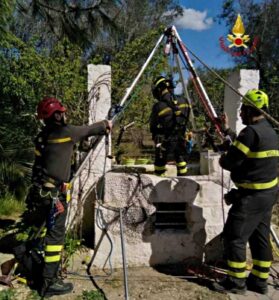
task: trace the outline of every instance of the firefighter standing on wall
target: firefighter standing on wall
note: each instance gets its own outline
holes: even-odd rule
[[[67,183],[70,179],[71,165],[71,159],[73,152],[74,145],[78,142],[87,137],[94,135],[103,135],[107,133],[111,130],[112,125],[111,121],[104,120],[88,126],[75,126],[67,124],[65,114],[66,108],[55,98],[45,98],[39,103],[37,111],[39,119],[43,119],[45,126],[35,139],[35,162],[33,168],[33,184],[26,201],[27,205],[27,210],[23,216],[23,222],[28,226],[32,226],[36,237],[36,241],[31,241],[37,249],[43,245],[43,252],[42,261],[40,264],[40,255],[31,249],[29,244],[15,248],[15,256],[18,260],[19,264],[26,264],[27,269],[29,268],[29,276],[34,276],[33,281],[40,295],[46,297],[54,295],[59,295],[71,292],[73,288],[72,283],[65,283],[57,277],[63,247],[65,232],[65,224],[67,212],[67,192],[68,188]],[[41,228],[44,223],[45,227]],[[33,262],[36,257],[37,261]]]
[[[166,169],[166,163],[171,160],[176,160],[177,174],[179,176],[184,176],[187,171],[187,164],[185,160],[185,135],[186,127],[189,116],[189,106],[187,102],[183,97],[175,96],[173,92],[174,86],[172,81],[160,75],[154,82],[152,86],[152,91],[153,95],[158,101],[153,107],[150,119],[150,130],[152,134],[152,138],[155,143],[155,175],[164,176]]]
[[[231,172],[231,177],[238,189],[232,189],[225,197],[226,203],[232,205],[230,209],[223,233],[225,250],[228,268],[228,275],[223,281],[214,284],[214,289],[221,292],[229,292],[243,294],[247,289],[263,294],[267,294],[267,281],[272,259],[272,252],[269,238],[272,209],[277,197],[278,185],[277,173],[278,157],[278,138],[272,127],[261,112],[251,105],[251,101],[258,108],[264,110],[268,109],[269,103],[268,96],[263,92],[259,90],[249,90],[244,97],[240,115],[242,119],[243,124],[248,125],[240,133],[230,147],[227,153],[221,156],[220,161],[220,166]],[[246,278],[246,247],[248,241],[249,243],[253,261],[253,267],[247,279]],[[247,97],[250,101],[245,100]]]

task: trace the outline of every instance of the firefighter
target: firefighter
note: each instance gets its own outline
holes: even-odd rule
[[[186,127],[189,117],[190,108],[186,100],[182,97],[174,95],[174,86],[173,82],[165,77],[161,76],[154,81],[152,88],[153,96],[159,101],[154,104],[150,118],[150,130],[152,134],[152,138],[155,144],[155,174],[159,176],[164,176],[166,169],[166,163],[171,160],[176,160],[177,174],[179,176],[184,176],[187,172],[187,164],[185,160],[185,135]]]
[[[58,276],[59,267],[64,240],[65,232],[65,224],[67,213],[67,206],[69,199],[68,194],[71,169],[71,160],[75,144],[83,139],[93,135],[103,135],[108,133],[111,129],[112,125],[111,121],[104,120],[88,126],[75,126],[66,123],[65,108],[57,98],[46,97],[38,105],[37,111],[39,119],[42,119],[45,125],[42,130],[35,139],[35,161],[33,166],[32,183],[33,183],[26,200],[27,205],[27,209],[23,216],[23,222],[27,227],[32,227],[33,231],[28,242],[14,249],[16,259],[19,261],[19,267],[22,265],[27,277],[32,277],[33,284],[41,296],[46,297],[64,294],[71,292],[73,288],[72,283],[64,283]]]
[[[268,110],[269,102],[267,94],[260,90],[253,89],[248,91],[243,99],[240,116],[244,125],[247,125],[240,133],[229,148],[228,152],[222,155],[220,159],[220,163],[221,167],[231,172],[231,177],[237,189],[233,189],[224,197],[227,204],[232,205],[229,211],[228,216],[223,232],[224,244],[228,270],[227,277],[219,283],[214,283],[214,289],[221,292],[229,292],[241,294],[245,293],[246,289],[262,294],[266,294],[268,290],[267,284],[272,258],[272,253],[269,236],[272,210],[273,205],[276,201],[278,188],[277,170],[278,158],[278,138],[270,123],[266,119],[263,113],[257,109]],[[253,261],[253,267],[247,279],[246,277],[246,246],[249,242]]]

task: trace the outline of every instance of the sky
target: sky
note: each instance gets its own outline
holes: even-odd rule
[[[184,10],[184,15],[176,20],[174,24],[175,25],[180,36],[185,45],[192,51],[203,61],[211,67],[220,68],[232,67],[234,64],[230,55],[222,50],[219,44],[219,38],[223,36],[226,40],[227,30],[224,24],[218,24],[218,22],[214,22],[214,18],[221,13],[223,0],[179,0],[180,4]]]

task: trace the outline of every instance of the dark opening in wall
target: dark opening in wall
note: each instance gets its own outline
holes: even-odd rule
[[[156,206],[155,221],[154,223],[155,229],[170,229],[185,230],[187,227],[187,222],[185,214],[186,212],[187,207],[187,203],[181,202],[176,203],[172,202],[170,203],[152,203]]]

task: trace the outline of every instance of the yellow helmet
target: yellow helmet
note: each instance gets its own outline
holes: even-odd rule
[[[251,106],[253,106],[252,103],[258,108],[260,109],[269,107],[269,99],[267,94],[260,90],[256,89],[250,89],[252,90],[248,90],[248,91],[245,95],[242,101],[244,105]],[[249,100],[251,101],[248,101]]]

